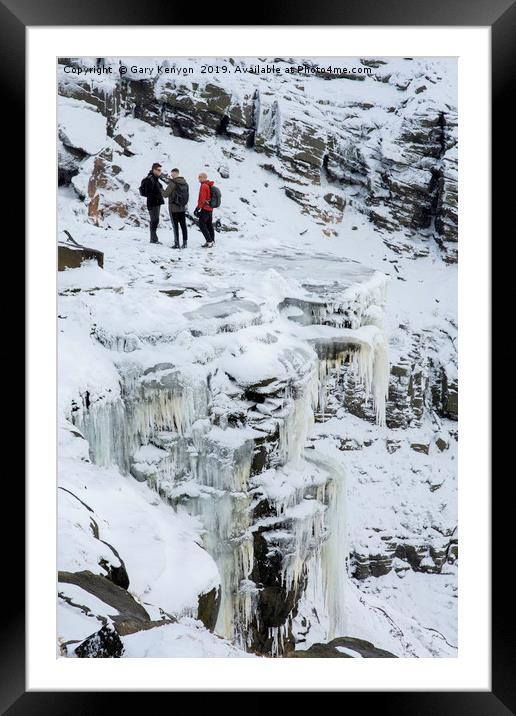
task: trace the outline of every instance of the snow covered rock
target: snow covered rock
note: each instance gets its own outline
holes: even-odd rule
[[[123,644],[116,630],[111,626],[105,625],[97,633],[89,637],[76,647],[74,652],[77,657],[82,658],[119,658],[123,655],[124,648]]]
[[[238,649],[226,639],[220,638],[204,629],[200,622],[190,619],[183,619],[179,622],[172,624],[164,624],[150,630],[142,631],[126,636],[122,639],[125,658],[140,658],[144,657],[157,658],[256,658],[254,655]]]
[[[103,267],[103,253],[97,250],[68,243],[63,242],[58,244],[58,270],[61,271],[71,268],[77,268],[81,266],[83,262],[93,260],[97,262],[98,266]]]
[[[60,141],[68,148],[77,150],[87,155],[94,155],[100,152],[104,146],[107,138],[106,127],[106,119],[100,112],[96,112],[90,105],[79,100],[75,100],[61,96],[59,100],[58,121],[58,130]]]
[[[339,637],[326,644],[316,643],[306,650],[288,653],[287,656],[295,658],[365,658],[396,658],[395,655],[385,650],[376,648],[373,644],[364,640],[348,637]]]

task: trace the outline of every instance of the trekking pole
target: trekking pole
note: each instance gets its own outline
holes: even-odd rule
[[[68,243],[71,243],[78,247],[83,248],[83,246],[76,242],[73,238],[68,230],[64,229],[64,232],[68,238]]]

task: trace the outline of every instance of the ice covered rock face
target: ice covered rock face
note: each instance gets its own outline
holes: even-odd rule
[[[447,642],[435,644],[421,625],[438,624],[453,645],[453,618],[443,626],[428,617],[417,597],[421,582],[453,614],[457,544],[454,483],[457,408],[456,325],[434,302],[448,296],[436,289],[451,279],[454,240],[453,147],[443,151],[453,133],[453,107],[429,87],[419,92],[419,77],[439,71],[439,65],[390,59],[378,64],[378,80],[300,79],[285,85],[208,82],[119,80],[100,83],[61,77],[60,90],[65,108],[70,101],[87,119],[94,113],[106,121],[105,146],[89,144],[62,182],[60,222],[79,242],[105,252],[105,267],[87,265],[60,274],[61,413],[88,439],[90,467],[110,476],[116,467],[139,489],[148,490],[169,512],[172,525],[185,514],[200,525],[202,545],[188,543],[208,577],[199,576],[185,601],[159,602],[167,592],[142,575],[138,582],[167,614],[195,616],[209,612],[203,622],[244,650],[278,656],[344,635],[355,635],[399,655],[455,655]],[[170,168],[178,164],[192,184],[200,166],[219,176],[224,198],[216,254],[193,250],[174,257],[167,247],[148,247],[146,208],[136,188],[156,156]],[[393,637],[391,620],[410,614]],[[163,219],[160,237],[167,242],[169,227]],[[196,246],[196,227],[190,226],[190,246]],[[63,469],[65,479],[76,470],[68,462]],[[134,570],[127,565],[132,588]]]
[[[220,608],[214,631],[233,640],[242,648],[276,656],[294,645],[290,626],[312,571],[320,571],[327,586],[332,581],[327,541],[333,534],[332,516],[339,507],[337,482],[343,477],[320,456],[305,457],[305,446],[313,430],[316,411],[326,403],[326,377],[335,366],[347,365],[376,407],[377,422],[384,424],[389,369],[385,338],[378,327],[361,324],[370,306],[384,303],[385,277],[354,264],[338,266],[343,282],[327,285],[299,284],[297,305],[304,307],[305,322],[290,314],[296,303],[286,295],[267,307],[248,300],[201,300],[196,310],[184,312],[191,325],[190,366],[172,347],[168,352],[169,361],[142,366],[120,339],[103,342],[113,351],[119,349],[120,392],[117,398],[92,400],[89,393],[69,408],[68,416],[89,442],[91,461],[100,466],[116,465],[124,472],[152,487],[175,509],[180,507],[200,518],[205,529],[203,545],[216,562],[221,578]],[[324,587],[322,599],[330,610],[342,585]],[[204,355],[206,335],[214,334],[215,356],[209,361]],[[303,278],[302,261],[292,273]],[[282,252],[287,271],[292,257]],[[247,263],[242,254],[236,263]],[[331,275],[331,263],[324,272]]]

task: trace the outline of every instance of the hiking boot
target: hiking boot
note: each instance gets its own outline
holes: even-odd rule
[[[201,244],[201,248],[206,248],[210,246],[210,243],[206,242],[202,245]]]
[[[183,242],[182,246],[181,247],[182,249],[186,249],[187,247],[187,242]]]
[[[179,249],[180,247],[179,243],[174,243],[171,248],[174,249]]]
[[[150,241],[151,244],[156,245],[162,245],[162,242],[158,240],[159,241]]]

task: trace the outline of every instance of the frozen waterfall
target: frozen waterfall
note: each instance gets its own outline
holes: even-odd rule
[[[149,484],[173,509],[183,509],[199,518],[203,526],[203,546],[214,559],[220,574],[220,603],[214,631],[244,648],[280,656],[293,637],[293,622],[301,599],[317,603],[329,639],[341,631],[346,570],[345,467],[306,447],[315,426],[316,413],[324,416],[331,380],[338,380],[342,370],[350,371],[374,404],[377,425],[384,425],[389,373],[387,342],[381,326],[379,302],[383,300],[384,283],[374,273],[371,292],[349,290],[340,302],[334,297],[325,307],[297,300],[303,321],[289,302],[280,304],[281,340],[260,324],[238,329],[252,340],[252,371],[246,365],[246,341],[229,357],[207,361],[192,365],[171,360],[140,368],[125,357],[120,363],[120,393],[92,397],[86,393],[76,400],[68,416],[88,440],[91,460],[101,466],[118,465],[123,472]],[[231,338],[214,338],[215,346]]]

